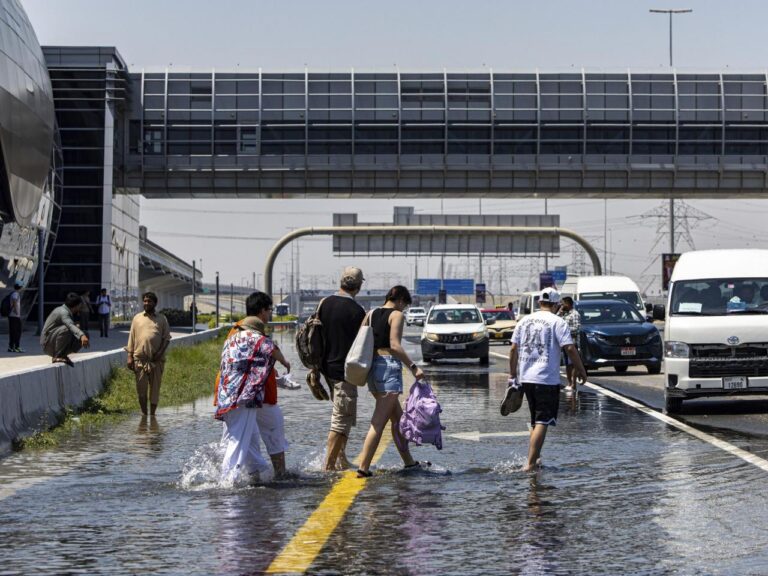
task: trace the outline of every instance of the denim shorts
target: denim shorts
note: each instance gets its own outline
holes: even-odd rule
[[[403,392],[402,362],[394,357],[387,355],[388,356],[375,355],[372,368],[369,374],[368,381],[369,390],[373,393],[395,393],[399,394]]]

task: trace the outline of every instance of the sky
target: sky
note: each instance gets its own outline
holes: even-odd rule
[[[768,52],[764,29],[768,16],[768,3],[761,0],[689,0],[680,4],[631,0],[493,0],[346,1],[238,0],[21,0],[42,45],[115,45],[132,70],[166,68],[297,70],[393,70],[495,70],[666,69],[669,56],[667,16],[648,13],[649,8],[693,8],[693,13],[675,17],[674,60],[678,70],[764,70]],[[334,200],[320,199],[142,200],[141,222],[147,226],[149,237],[183,259],[201,261],[205,281],[212,281],[217,270],[223,283],[248,283],[256,273],[259,284],[266,254],[275,240],[295,227],[331,225],[333,212],[357,212],[363,222],[390,222],[394,206],[413,206],[422,213],[441,213],[440,199]],[[607,200],[549,199],[547,210],[561,216],[561,225],[588,237],[602,255],[607,251],[607,270],[634,278],[644,291],[659,292],[660,253],[668,251],[669,239],[658,234],[668,226],[659,216],[667,202],[658,200]],[[765,247],[768,241],[765,223],[768,200],[689,200],[678,210],[687,211],[693,248]],[[294,263],[305,287],[332,287],[344,265],[357,264],[365,270],[368,288],[385,288],[398,281],[410,285],[416,272],[414,258],[334,258],[329,239],[301,240]],[[509,294],[529,288],[545,265],[542,258],[485,258],[484,281]],[[482,213],[544,214],[543,200],[483,199]],[[477,258],[446,258],[446,276],[477,278]],[[285,249],[275,268],[275,291],[289,288],[291,249]],[[478,213],[478,199],[447,199],[441,204],[444,213]],[[560,255],[549,258],[549,265],[573,265],[576,252],[569,241],[562,241]],[[439,258],[418,258],[419,277],[438,277]]]

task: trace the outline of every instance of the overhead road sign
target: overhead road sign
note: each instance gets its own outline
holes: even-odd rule
[[[564,236],[573,240],[581,246],[587,253],[591,261],[594,275],[602,275],[602,266],[596,250],[585,238],[571,230],[558,227],[517,227],[443,226],[416,226],[412,227],[387,225],[383,226],[372,225],[370,226],[357,226],[309,227],[296,229],[286,234],[275,243],[267,256],[264,269],[264,288],[267,293],[272,293],[273,268],[276,260],[282,249],[293,240],[306,236],[332,235],[351,233],[362,236],[385,233],[390,234],[405,234],[409,233],[455,235],[461,236],[466,234],[487,235],[507,234],[524,236],[550,234],[554,236]]]
[[[475,288],[474,279],[445,279],[441,281],[441,279],[418,279],[416,282],[416,292],[420,295],[438,295],[442,287],[447,294],[456,295],[473,295]]]
[[[395,207],[392,223],[369,223],[359,222],[357,213],[333,214],[333,226],[386,226],[391,225],[403,227],[404,231],[397,234],[384,232],[377,234],[339,233],[333,236],[333,253],[340,256],[371,255],[391,256],[466,255],[527,255],[556,254],[560,251],[559,237],[548,233],[519,235],[501,232],[494,234],[419,233],[414,227],[448,226],[495,227],[558,227],[560,222],[559,215],[513,215],[505,214],[481,215],[477,214],[469,215],[416,214],[412,207]],[[413,227],[409,232],[406,227]]]

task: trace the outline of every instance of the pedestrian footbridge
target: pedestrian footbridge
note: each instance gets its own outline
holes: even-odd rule
[[[425,196],[449,196],[670,197],[764,196],[768,191],[768,97],[766,73],[654,71],[579,71],[383,72],[349,70],[344,72],[182,71],[175,69],[123,73],[127,83],[124,131],[119,188],[151,197]]]

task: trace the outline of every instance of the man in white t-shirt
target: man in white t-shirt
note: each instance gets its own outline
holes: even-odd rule
[[[514,392],[522,385],[531,415],[531,429],[528,459],[524,472],[540,466],[540,456],[549,425],[556,425],[559,403],[561,348],[575,366],[576,378],[586,382],[586,372],[574,344],[568,324],[554,313],[561,298],[554,288],[545,288],[541,293],[539,299],[540,310],[527,316],[518,323],[513,334],[509,358],[510,366],[509,386],[501,407],[501,415],[507,415]]]

